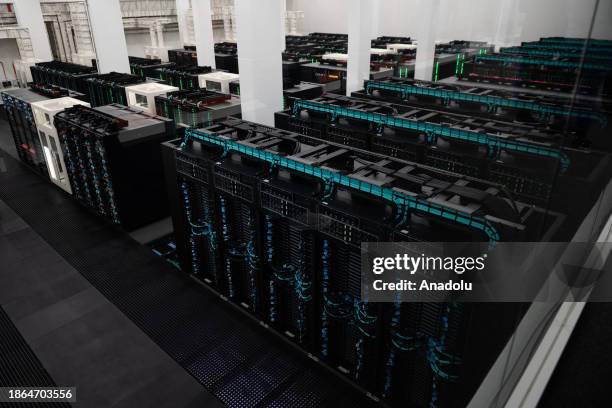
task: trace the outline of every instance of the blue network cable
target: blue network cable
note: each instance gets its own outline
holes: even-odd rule
[[[197,250],[196,241],[193,233],[192,224],[192,211],[189,187],[186,182],[181,182],[181,192],[187,220],[190,225],[190,231],[189,238],[191,258],[192,268],[193,273],[197,275],[200,271],[199,266],[200,265],[199,258]]]
[[[97,140],[95,143],[95,147],[97,152],[99,156],[103,179],[106,185],[105,188],[108,197],[108,201],[110,208],[112,218],[115,223],[120,224],[120,220],[114,194],[114,191],[106,160],[106,153],[101,141]]]
[[[432,393],[429,407],[433,408],[437,407],[438,394],[437,387],[439,379],[443,379],[449,381],[454,381],[458,379],[458,376],[449,373],[448,370],[462,363],[461,359],[445,351],[445,345],[449,327],[448,325],[451,309],[455,305],[446,304],[444,313],[441,317],[441,333],[439,339],[432,337],[428,337],[426,356],[428,362],[434,374],[432,385]]]
[[[324,239],[322,243],[322,291],[324,297],[328,295],[329,290],[330,268],[330,255],[331,257],[329,241],[330,240]],[[329,336],[329,323],[327,314],[324,307],[321,317],[321,354],[326,357],[328,356]]]
[[[225,199],[221,196],[219,197],[222,228],[222,237],[226,247],[230,248],[230,238],[229,234],[228,225],[227,208]],[[228,293],[230,298],[234,298],[234,289],[232,272],[231,267],[231,260],[229,256],[225,257],[226,274],[228,286]]]
[[[259,258],[256,252],[255,245],[256,233],[254,224],[250,218],[248,223],[250,226],[250,238],[245,250],[245,260],[248,266],[250,296],[252,304],[253,310],[257,310],[258,301],[256,279],[256,274],[259,269],[260,271]]]
[[[267,264],[271,266],[273,263],[274,254],[273,239],[273,224],[270,215],[266,214],[264,218],[266,229],[266,258]],[[269,318],[272,323],[276,322],[277,314],[276,306],[277,302],[276,291],[276,285],[274,279],[271,277],[269,281]]]

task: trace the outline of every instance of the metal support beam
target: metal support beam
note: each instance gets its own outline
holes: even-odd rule
[[[270,126],[274,126],[274,113],[281,110],[283,106],[282,79],[282,62],[279,47],[281,40],[280,23],[273,23],[281,21],[281,9],[279,0],[235,0],[235,8],[237,23],[237,40],[239,52],[238,59],[240,75],[240,83],[242,115],[243,119],[260,123]]]
[[[125,37],[120,4],[120,0],[87,0],[89,11],[91,32],[96,52],[99,73],[119,72],[124,73],[130,73],[130,69],[126,41]]]

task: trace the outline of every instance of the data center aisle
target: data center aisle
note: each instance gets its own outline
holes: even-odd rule
[[[77,407],[190,406],[222,406],[214,396],[207,391],[140,330],[56,252],[10,208],[0,199],[0,386],[50,386],[57,385],[77,387]],[[49,406],[66,407],[70,404],[50,404]]]
[[[41,179],[2,151],[4,171],[0,171],[0,199],[8,206],[3,213],[12,210],[23,220],[27,230],[39,236],[60,257],[55,261],[67,264],[57,272],[64,273],[67,267],[78,271],[94,288],[71,288],[77,292],[101,293],[96,302],[111,302],[156,344],[205,387],[197,386],[201,392],[196,398],[206,398],[206,390],[229,407],[367,407],[376,405],[373,401],[269,333],[247,317],[235,311],[224,301],[198,286],[128,236],[93,216],[53,185]],[[95,312],[86,313],[80,306],[76,306],[57,318],[77,319],[87,315],[92,325],[74,329],[74,337],[69,334],[70,324],[46,323],[44,319],[30,322],[29,329],[42,339],[34,350],[42,361],[53,361],[58,372],[79,369],[91,376],[101,376],[109,383],[98,383],[98,392],[105,387],[127,385],[119,374],[130,368],[118,369],[116,357],[102,358],[90,363],[92,349],[80,346],[79,335],[88,334],[112,344],[125,359],[135,358],[137,366],[154,370],[160,367],[149,364],[147,355],[132,347],[121,351],[132,338],[108,335],[107,330],[99,325],[110,319]],[[27,259],[34,273],[27,279],[24,271],[28,266],[10,267],[0,275],[29,286],[44,285],[49,280],[44,271],[53,264],[45,263],[43,268],[31,265],[38,257],[33,255]],[[162,377],[144,383],[142,387],[177,393],[174,407],[189,406],[173,378],[177,373],[171,373],[166,385]],[[50,281],[56,288],[44,288],[48,296],[66,296],[71,285]],[[14,311],[25,319],[26,310],[36,306],[26,301]],[[9,138],[8,129],[2,125],[0,138]],[[57,344],[44,339],[48,333],[55,334]],[[64,384],[51,367],[46,366],[58,383]],[[58,350],[62,351],[69,364],[63,366]],[[81,352],[70,360],[71,347]],[[209,407],[216,406],[208,400],[198,405]],[[132,401],[130,406],[153,406]],[[20,251],[31,251],[26,241]],[[11,254],[16,248],[5,248],[0,250]],[[134,381],[139,381],[138,372],[133,372]],[[6,289],[10,297],[15,291]],[[41,302],[50,300],[41,295]]]

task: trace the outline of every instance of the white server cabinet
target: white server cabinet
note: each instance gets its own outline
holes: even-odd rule
[[[229,88],[229,83],[239,79],[239,75],[220,71],[204,74],[198,76],[199,80],[199,84],[200,88],[206,88],[207,90],[219,92],[223,93],[228,94],[230,93]]]
[[[179,88],[159,83],[151,82],[152,83],[147,83],[128,86],[125,88],[129,107],[151,115],[156,115],[155,97],[157,96],[166,95],[171,92],[179,91]]]
[[[84,105],[89,107],[89,104],[80,100],[69,97],[64,97],[37,102],[31,104],[37,129],[51,181],[58,186],[70,194],[72,194],[71,186],[64,160],[63,152],[57,131],[54,125],[54,117],[57,113],[62,111],[75,105]]]

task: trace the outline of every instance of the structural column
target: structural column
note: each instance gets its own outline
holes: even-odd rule
[[[347,75],[346,92],[348,96],[353,92],[363,89],[364,81],[370,78],[370,55],[371,41],[373,26],[372,18],[374,14],[375,0],[351,0],[348,4],[348,52]]]
[[[44,21],[39,0],[19,0],[13,2],[15,8],[16,18],[19,26],[23,27],[28,29],[32,46],[33,52],[35,58],[44,61],[51,61],[53,58],[48,35]]]
[[[176,9],[180,40],[182,45],[190,45],[191,39],[189,32],[188,24],[187,20],[190,7],[190,0],[176,0]]]
[[[281,48],[281,52],[285,50],[286,46],[286,22],[287,4],[286,0],[278,0],[280,1],[281,13],[281,17],[280,21],[281,27],[281,42],[280,40]]]
[[[199,66],[211,66],[213,69],[216,68],[215,59],[213,30],[212,25],[211,0],[196,0],[192,2],[192,8],[194,28],[195,43],[196,47]]]
[[[513,34],[516,26],[516,15],[514,11],[516,4],[515,0],[503,0],[496,3],[498,10],[497,27],[494,38],[492,42],[495,46],[495,50],[498,51],[500,47],[508,46],[513,44]]]
[[[418,31],[417,41],[418,41],[415,65],[415,79],[430,81],[432,80],[435,55],[435,42],[436,38],[435,33],[437,29],[436,21],[440,2],[439,0],[420,0],[418,10],[422,17]]]
[[[100,73],[118,72],[123,73],[130,73],[129,61],[120,5],[120,0],[87,0],[89,13],[91,32],[96,52],[98,69]]]
[[[281,110],[283,104],[282,81],[282,61],[279,46],[281,39],[280,24],[275,23],[281,20],[281,9],[279,0],[235,0],[235,9],[237,24],[238,59],[240,75],[240,86],[242,115],[244,119],[272,126],[274,122],[274,113]]]

